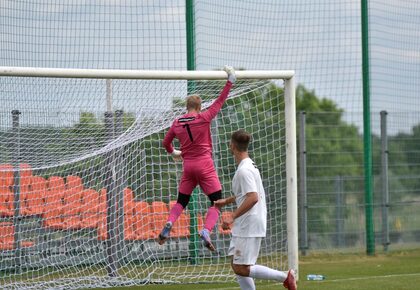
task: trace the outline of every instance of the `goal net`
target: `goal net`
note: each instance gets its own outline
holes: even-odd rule
[[[211,235],[217,250],[214,254],[203,247],[198,237],[209,202],[198,187],[194,193],[189,206],[175,224],[169,240],[161,247],[155,240],[166,221],[170,208],[177,198],[177,186],[182,170],[182,164],[173,161],[161,145],[164,136],[174,119],[185,113],[185,96],[198,93],[203,99],[203,109],[207,108],[219,94],[226,81],[226,73],[221,71],[178,72],[174,71],[140,71],[0,68],[0,136],[0,289],[70,289],[154,283],[195,283],[232,281],[234,277],[227,254],[231,233],[221,228],[219,220]],[[258,262],[280,270],[297,269],[296,154],[293,71],[237,71],[238,79],[221,111],[212,123],[213,155],[215,165],[223,187],[223,196],[231,196],[231,181],[237,166],[229,151],[229,141],[232,133],[242,127],[253,135],[250,154],[260,169],[267,197],[268,217],[267,237],[263,241]],[[229,207],[222,209],[222,216],[230,214],[234,208]]]

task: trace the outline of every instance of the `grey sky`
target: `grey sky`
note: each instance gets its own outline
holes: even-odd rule
[[[315,91],[318,96],[332,99],[348,112],[362,112],[360,0],[296,0],[231,1],[213,0],[196,0],[196,41],[197,69],[203,70],[219,68],[226,64],[248,69],[296,69],[298,82]],[[186,69],[184,0],[119,1],[115,0],[99,1],[90,0],[54,1],[39,0],[25,1],[0,0],[0,66],[30,66],[87,68],[150,69]],[[418,94],[420,90],[420,1],[388,1],[370,0],[370,35],[372,94],[372,110],[374,114],[382,110],[393,112],[420,110]],[[349,114],[346,119],[360,125],[361,114]],[[420,121],[412,116],[405,127]]]

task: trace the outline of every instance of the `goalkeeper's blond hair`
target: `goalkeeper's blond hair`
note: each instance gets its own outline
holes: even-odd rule
[[[186,102],[186,107],[188,111],[194,110],[199,111],[201,110],[201,103],[202,101],[200,96],[196,95],[191,95],[187,97]]]

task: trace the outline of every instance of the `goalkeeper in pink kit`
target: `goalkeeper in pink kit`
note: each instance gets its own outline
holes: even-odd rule
[[[186,101],[187,113],[174,121],[163,141],[163,145],[169,154],[172,154],[175,160],[183,160],[183,172],[179,186],[177,203],[171,208],[167,222],[158,237],[158,243],[162,245],[169,237],[173,225],[188,204],[192,193],[195,187],[199,185],[204,192],[209,198],[211,205],[207,212],[203,229],[199,233],[204,244],[209,250],[214,251],[215,249],[211,241],[210,234],[216,223],[219,217],[220,211],[213,203],[222,198],[221,185],[212,158],[212,142],[210,130],[211,122],[216,116],[221,109],[228,96],[230,90],[236,79],[235,72],[232,67],[226,66],[224,68],[228,75],[228,79],[222,91],[219,96],[211,106],[205,112],[201,112],[201,98],[196,95],[189,96]],[[175,137],[180,141],[180,151],[173,148],[172,142]]]

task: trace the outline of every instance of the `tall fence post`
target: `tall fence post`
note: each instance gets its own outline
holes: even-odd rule
[[[369,31],[368,26],[369,22],[368,17],[368,0],[361,0],[361,22],[362,34],[361,32],[362,40],[362,63],[363,97],[363,129],[364,151],[364,163],[365,211],[366,243],[366,251],[367,255],[375,255],[375,236],[374,231],[373,208],[372,162],[371,126],[371,121],[370,116],[371,112],[370,107],[370,79],[369,56]]]
[[[380,111],[381,136],[381,178],[382,200],[382,242],[385,252],[388,251],[388,245],[390,244],[389,233],[388,213],[389,207],[389,190],[388,183],[389,185],[388,174],[388,149],[387,126],[387,111]]]
[[[124,146],[115,150],[115,174],[116,178],[115,182],[116,196],[117,211],[118,221],[118,250],[119,256],[123,255],[125,249],[124,244],[124,226],[125,210],[124,206],[125,200],[124,190],[127,186],[127,182],[126,173],[124,162]],[[123,133],[123,110],[115,110],[115,134],[116,138],[120,137]],[[120,265],[123,260],[121,257],[119,257]]]
[[[344,218],[343,214],[344,200],[343,196],[344,190],[343,177],[341,176],[336,176],[335,182],[336,202],[336,246],[339,248],[343,247],[344,241],[343,237],[344,227]]]
[[[15,259],[15,263],[16,269],[21,269],[22,263],[21,241],[20,240],[21,233],[20,229],[21,221],[21,210],[20,187],[20,180],[21,176],[20,171],[20,121],[19,115],[22,113],[18,110],[14,110],[10,113],[12,113],[13,150],[13,166],[14,184],[13,186],[14,202],[13,204],[14,208],[13,224],[14,228],[14,239]]]
[[[105,180],[107,211],[107,232],[106,247],[108,263],[107,270],[109,277],[118,277],[119,259],[118,260],[119,237],[119,226],[117,196],[115,157],[115,150],[110,150],[105,156],[106,163],[105,166],[106,170],[105,175]],[[108,142],[112,142],[115,136],[114,125],[114,115],[112,111],[113,104],[112,101],[112,79],[106,79],[106,104],[107,110],[105,113],[105,126],[106,138]]]
[[[108,264],[107,269],[109,277],[116,277],[118,268],[117,246],[118,242],[118,221],[116,197],[115,178],[115,164],[114,151],[110,150],[106,155],[106,165],[105,184],[106,192],[107,214],[107,236],[106,243]],[[114,136],[114,127],[113,112],[107,111],[105,114],[105,128],[108,141],[113,140]]]
[[[306,136],[305,132],[306,124],[306,112],[302,111],[299,114],[299,119],[300,123],[299,130],[299,188],[300,186],[299,195],[300,231],[300,236],[301,238],[300,243],[300,247],[302,255],[306,255],[306,251],[308,248],[307,222],[307,197],[306,160]]]
[[[185,0],[186,33],[186,42],[187,64],[187,70],[196,70],[196,53],[195,26],[195,9],[194,0]],[[190,215],[190,232],[189,255],[190,264],[194,265],[198,263],[199,244],[198,233],[198,212],[197,214],[198,205],[197,190],[195,189],[191,197],[188,207]],[[190,80],[187,84],[187,91],[188,95],[195,91],[196,85],[196,81]]]

